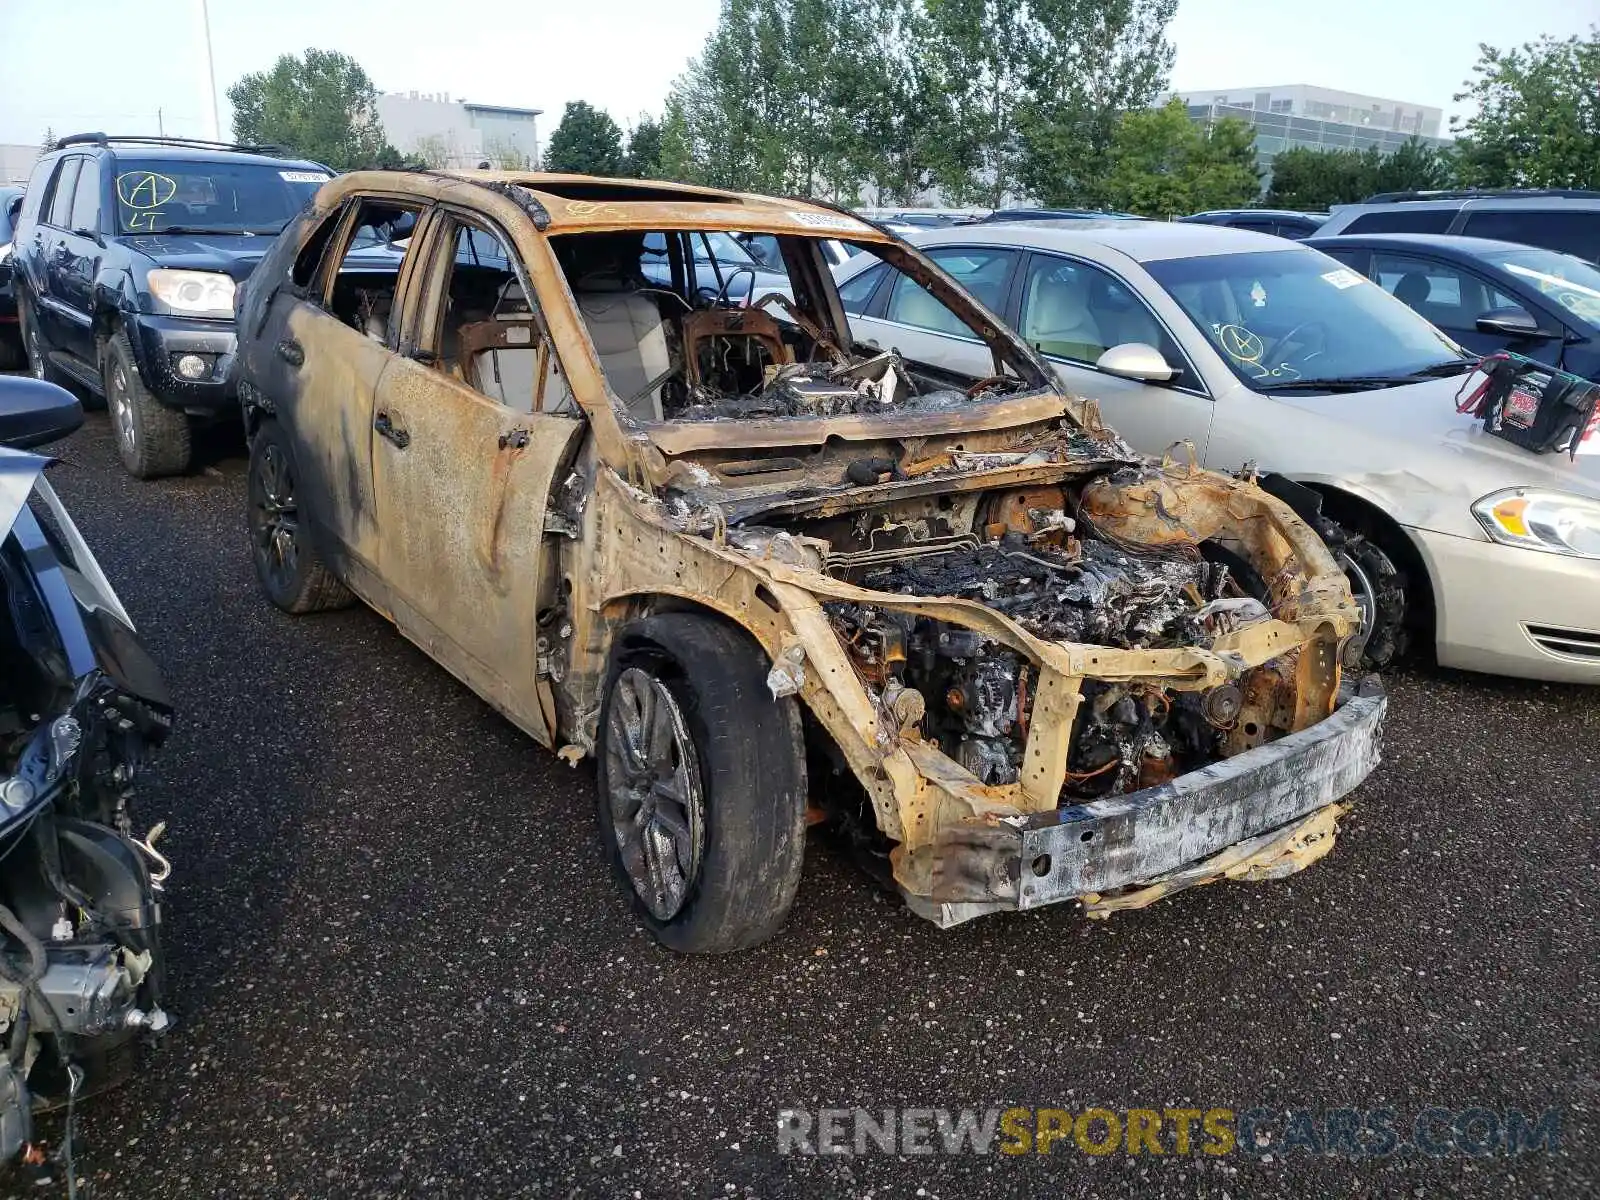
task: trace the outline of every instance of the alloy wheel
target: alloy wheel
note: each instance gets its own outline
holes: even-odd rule
[[[107,390],[107,398],[116,437],[128,453],[133,453],[137,447],[137,431],[132,406],[128,394],[126,370],[120,359],[113,358]]]
[[[298,518],[292,473],[284,451],[278,445],[269,443],[263,447],[251,480],[249,512],[253,551],[259,570],[277,593],[291,589],[298,569]]]
[[[680,911],[698,874],[703,850],[705,808],[696,753],[676,698],[662,682],[643,669],[629,666],[620,673],[613,686],[605,735],[606,776],[612,825],[624,870],[643,904],[655,920],[668,921]]]
[[[42,344],[35,321],[30,313],[25,311],[23,322],[23,333],[25,345],[25,352],[31,373],[36,379],[44,380],[46,376],[46,363]]]
[[[1368,572],[1349,553],[1341,552],[1338,556],[1338,563],[1345,573],[1361,615],[1360,627],[1347,641],[1345,649],[1345,667],[1354,670],[1360,666],[1367,643],[1373,633],[1377,612],[1377,603],[1374,585]]]

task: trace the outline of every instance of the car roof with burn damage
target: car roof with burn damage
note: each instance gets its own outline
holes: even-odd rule
[[[786,233],[861,241],[886,242],[894,240],[854,214],[808,200],[757,195],[663,181],[526,171],[484,170],[429,171],[430,175],[484,185],[515,185],[532,193],[549,215],[549,234],[612,231],[622,229],[656,230],[670,228],[723,229],[733,231]]]

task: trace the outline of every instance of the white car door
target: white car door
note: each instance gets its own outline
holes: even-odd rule
[[[988,347],[970,332],[954,313],[914,281],[884,266],[854,277],[840,289],[855,340],[864,346],[897,350],[906,360],[980,379],[994,373],[993,357]],[[939,246],[926,253],[995,314],[1001,316],[1020,252],[1012,248],[984,246]]]
[[[1196,370],[1168,329],[1130,285],[1100,265],[1063,255],[1034,251],[1023,268],[1018,327],[1020,334],[1050,362],[1066,391],[1098,400],[1105,419],[1139,451],[1156,456],[1177,441],[1192,441],[1201,460],[1205,456],[1215,408]],[[1094,365],[1106,349],[1131,342],[1155,347],[1176,373],[1170,381],[1151,382],[1112,375]]]

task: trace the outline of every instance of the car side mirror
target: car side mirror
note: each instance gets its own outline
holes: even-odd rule
[[[1096,362],[1097,369],[1115,376],[1152,383],[1169,381],[1177,374],[1158,349],[1145,343],[1130,342],[1111,347],[1102,354]]]
[[[23,204],[24,196],[17,196],[8,204],[7,213],[9,224],[14,228],[17,222]]]
[[[1475,327],[1480,332],[1516,338],[1548,338],[1554,336],[1541,330],[1536,319],[1521,307],[1503,307],[1486,311],[1476,318]]]
[[[61,386],[26,376],[0,376],[0,444],[15,449],[28,449],[65,437],[78,429],[85,419],[79,400]]]

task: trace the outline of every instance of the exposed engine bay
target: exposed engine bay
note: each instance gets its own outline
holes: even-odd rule
[[[827,574],[865,589],[910,597],[947,597],[972,600],[1003,614],[1039,639],[1133,650],[1209,646],[1216,636],[1271,618],[1250,568],[1223,545],[1134,546],[1095,528],[1063,487],[1044,487],[975,495],[937,515],[906,518],[871,510],[806,526],[796,544]],[[893,608],[836,600],[823,606],[862,681],[892,723],[931,740],[986,785],[1014,784],[1021,772],[1039,674],[1024,655],[973,629]],[[1085,680],[1060,803],[1138,791],[1289,731],[1293,717],[1272,698],[1292,669],[1292,660],[1261,667],[1254,704],[1247,704],[1246,689],[1232,681],[1201,692],[1165,690],[1151,683]],[[731,536],[733,543],[753,544],[755,530]]]

